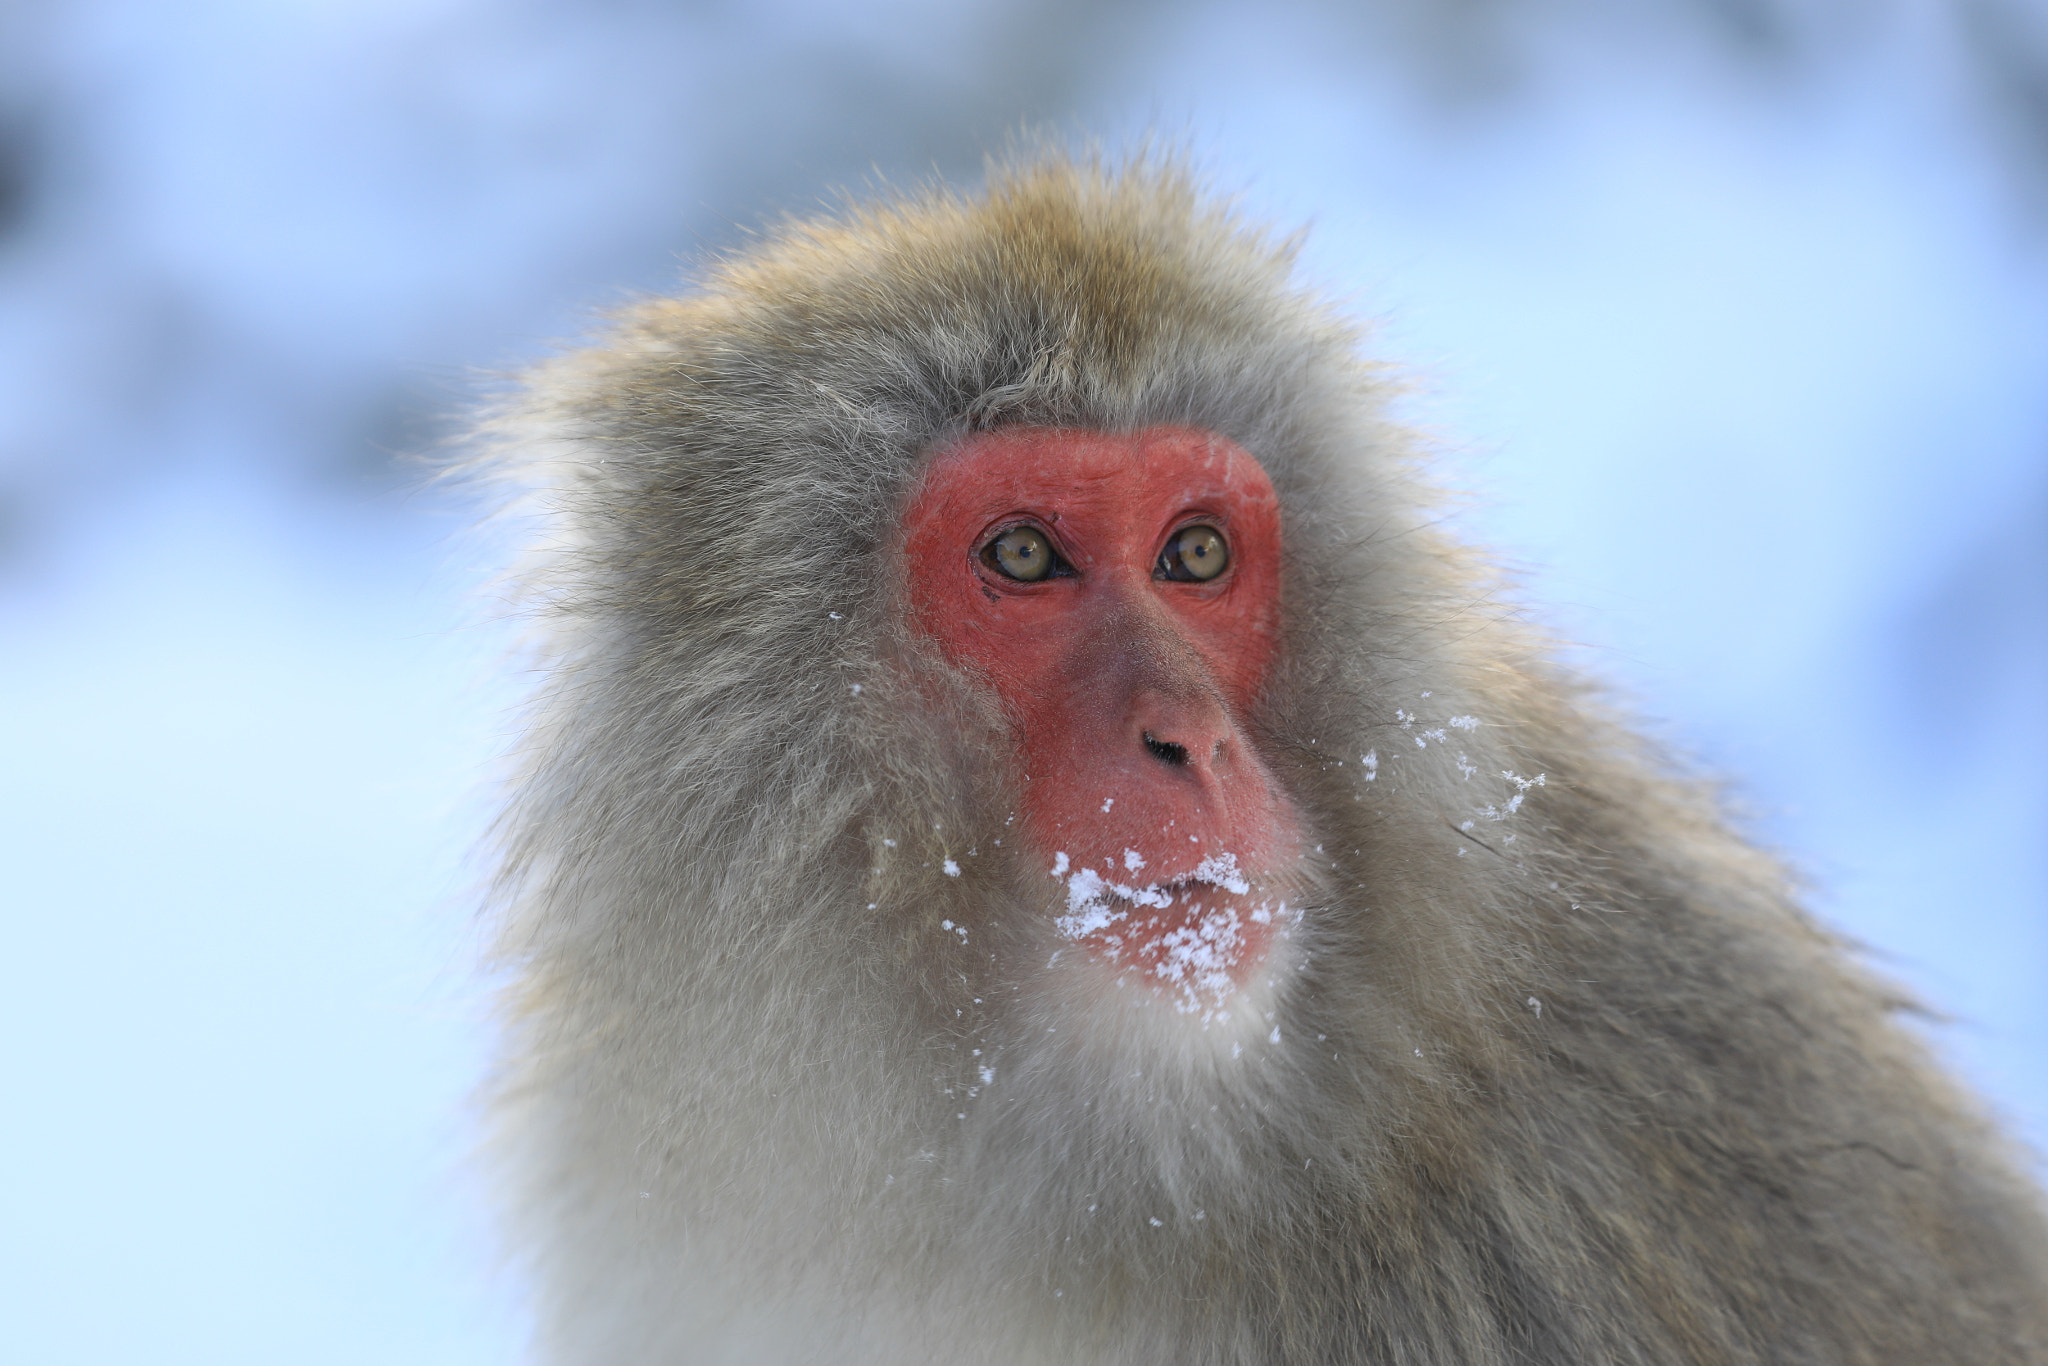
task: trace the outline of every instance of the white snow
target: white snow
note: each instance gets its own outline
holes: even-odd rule
[[[1054,920],[1059,932],[1073,940],[1103,936],[1113,948],[1124,948],[1127,938],[1144,946],[1154,983],[1168,991],[1178,1012],[1200,1014],[1205,1023],[1227,1013],[1226,1006],[1238,989],[1232,973],[1244,950],[1244,921],[1237,906],[1205,906],[1202,889],[1209,886],[1239,897],[1250,895],[1251,886],[1231,853],[1206,857],[1186,880],[1171,884],[1128,885],[1107,880],[1092,868],[1076,868],[1067,879],[1067,912]],[[1152,917],[1133,918],[1141,909],[1167,910],[1179,903],[1186,908],[1187,920],[1165,929]],[[1267,924],[1292,914],[1283,902],[1253,906],[1247,914],[1254,923]],[[1069,865],[1066,855],[1060,854],[1055,874]],[[1127,850],[1127,865],[1135,854]]]

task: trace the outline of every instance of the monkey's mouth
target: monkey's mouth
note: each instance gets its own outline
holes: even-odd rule
[[[1269,949],[1276,935],[1285,935],[1299,916],[1284,900],[1257,892],[1229,854],[1209,858],[1186,877],[1136,886],[1112,882],[1086,867],[1068,871],[1067,855],[1060,854],[1052,872],[1066,880],[1068,911],[1054,921],[1059,931],[1111,965],[1133,973],[1164,993],[1180,1013],[1199,1013],[1207,1020],[1223,1012]]]

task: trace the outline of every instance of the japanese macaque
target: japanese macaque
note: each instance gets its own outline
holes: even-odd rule
[[[543,364],[487,423],[480,463],[510,486],[541,670],[502,835],[499,936],[507,1019],[494,1132],[546,1363],[683,1363],[1835,1363],[1979,1366],[2048,1362],[2048,1233],[2024,1166],[1895,1017],[1911,1007],[1801,911],[1781,867],[1730,832],[1709,796],[1622,729],[1503,601],[1488,563],[1452,540],[1353,326],[1291,281],[1290,256],[1175,169],[1043,159],[998,169],[977,197],[935,191],[780,229],[679,297],[628,307],[598,346]]]

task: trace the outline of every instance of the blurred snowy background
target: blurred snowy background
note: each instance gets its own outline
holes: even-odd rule
[[[463,623],[479,553],[459,540],[463,511],[400,458],[435,441],[478,372],[538,356],[630,290],[659,289],[775,212],[811,210],[834,186],[977,175],[982,154],[1028,123],[1124,141],[1160,129],[1266,217],[1312,226],[1306,269],[1380,323],[1377,348],[1428,381],[1413,407],[1482,498],[1469,521],[1529,568],[1530,591],[1676,742],[1735,780],[1757,830],[1814,875],[1816,906],[1949,1013],[1942,1044],[2036,1145],[2048,1138],[2048,11],[2012,0],[1354,0],[1349,3],[885,0],[860,6],[562,0],[10,1],[0,8],[0,865],[8,958],[0,1356],[22,1363],[503,1363],[517,1354],[516,1298],[491,1278],[460,1167],[482,1040],[465,980],[467,849],[509,691],[490,674],[497,637]]]

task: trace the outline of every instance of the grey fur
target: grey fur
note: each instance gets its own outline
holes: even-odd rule
[[[578,1365],[704,1361],[1599,1363],[2015,1363],[2048,1361],[2048,1234],[2020,1165],[1893,1017],[1906,1006],[1800,911],[1779,867],[1729,833],[1710,800],[1618,727],[1498,600],[1490,571],[1439,531],[1408,440],[1382,416],[1389,378],[1359,359],[1353,329],[1290,282],[1290,258],[1168,167],[1045,160],[998,171],[981,198],[932,193],[782,229],[681,297],[626,309],[601,345],[543,365],[485,426],[480,459],[533,530],[524,583],[544,667],[502,834],[500,949],[509,987],[495,1144],[536,1298],[540,1359]],[[1030,422],[1120,429],[1175,422],[1222,432],[1259,457],[1283,498],[1285,661],[1252,732],[1319,846],[1293,974],[1239,1057],[1163,1045],[1111,1005],[1070,999],[1044,969],[1056,883],[1004,834],[1007,737],[989,703],[906,632],[891,530],[926,452],[974,426]]]

